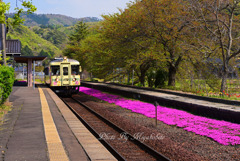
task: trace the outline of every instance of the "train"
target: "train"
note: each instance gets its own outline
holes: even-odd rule
[[[48,63],[50,64],[44,68],[44,74],[45,72],[44,80],[45,84],[49,86],[51,88],[57,93],[60,93],[68,95],[76,94],[79,92],[80,84],[81,84],[80,77],[81,69],[80,62],[76,60],[72,59],[68,59],[67,57],[62,57],[64,58],[56,58]]]

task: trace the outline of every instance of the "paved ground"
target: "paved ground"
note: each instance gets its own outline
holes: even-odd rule
[[[45,138],[43,122],[39,92],[37,88],[33,89],[32,87],[20,86],[14,86],[12,92],[10,96],[9,101],[13,103],[13,107],[11,111],[4,117],[4,121],[0,128],[0,161],[45,161],[49,160],[47,146]],[[58,131],[64,147],[68,156],[69,160],[77,161],[82,160],[88,160],[87,156],[63,118],[56,105],[45,89],[43,88],[44,93],[49,105],[50,110]]]
[[[41,161],[48,160],[47,154],[47,150],[43,128],[41,109],[41,105],[39,97],[38,90],[33,90],[33,88],[23,87],[13,87],[13,91],[11,94],[9,101],[13,103],[13,109],[4,120],[7,121],[3,124],[0,136],[2,137],[0,142],[2,155],[1,159],[6,161],[25,160],[30,160]]]

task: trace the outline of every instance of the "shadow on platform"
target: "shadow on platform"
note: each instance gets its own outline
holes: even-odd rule
[[[25,81],[15,81],[13,85],[14,86],[27,86],[27,82]]]

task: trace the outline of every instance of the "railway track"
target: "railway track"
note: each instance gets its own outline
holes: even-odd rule
[[[169,159],[164,156],[153,149],[142,142],[138,140],[122,129],[117,126],[113,123],[102,116],[78,100],[77,95],[71,98],[61,98],[65,103],[74,113],[81,121],[102,143],[118,160],[157,160],[168,161]]]

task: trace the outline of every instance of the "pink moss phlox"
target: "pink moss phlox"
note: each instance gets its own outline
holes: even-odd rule
[[[159,106],[157,107],[158,115],[157,119],[169,125],[175,125],[178,127],[182,128],[187,131],[192,132],[199,135],[205,136],[211,138],[221,144],[226,145],[236,145],[240,144],[240,125],[232,123],[225,121],[221,121],[208,118],[200,116],[197,116],[181,110],[164,107]],[[115,104],[119,106],[130,110],[136,113],[139,113],[151,118],[155,118],[155,106],[151,104],[135,100],[129,100],[116,95],[109,94],[100,92],[101,91],[84,87],[80,87],[80,91],[88,95],[90,95],[107,102]]]
[[[24,83],[28,81],[22,80],[20,81],[19,79],[18,82],[21,82]]]

